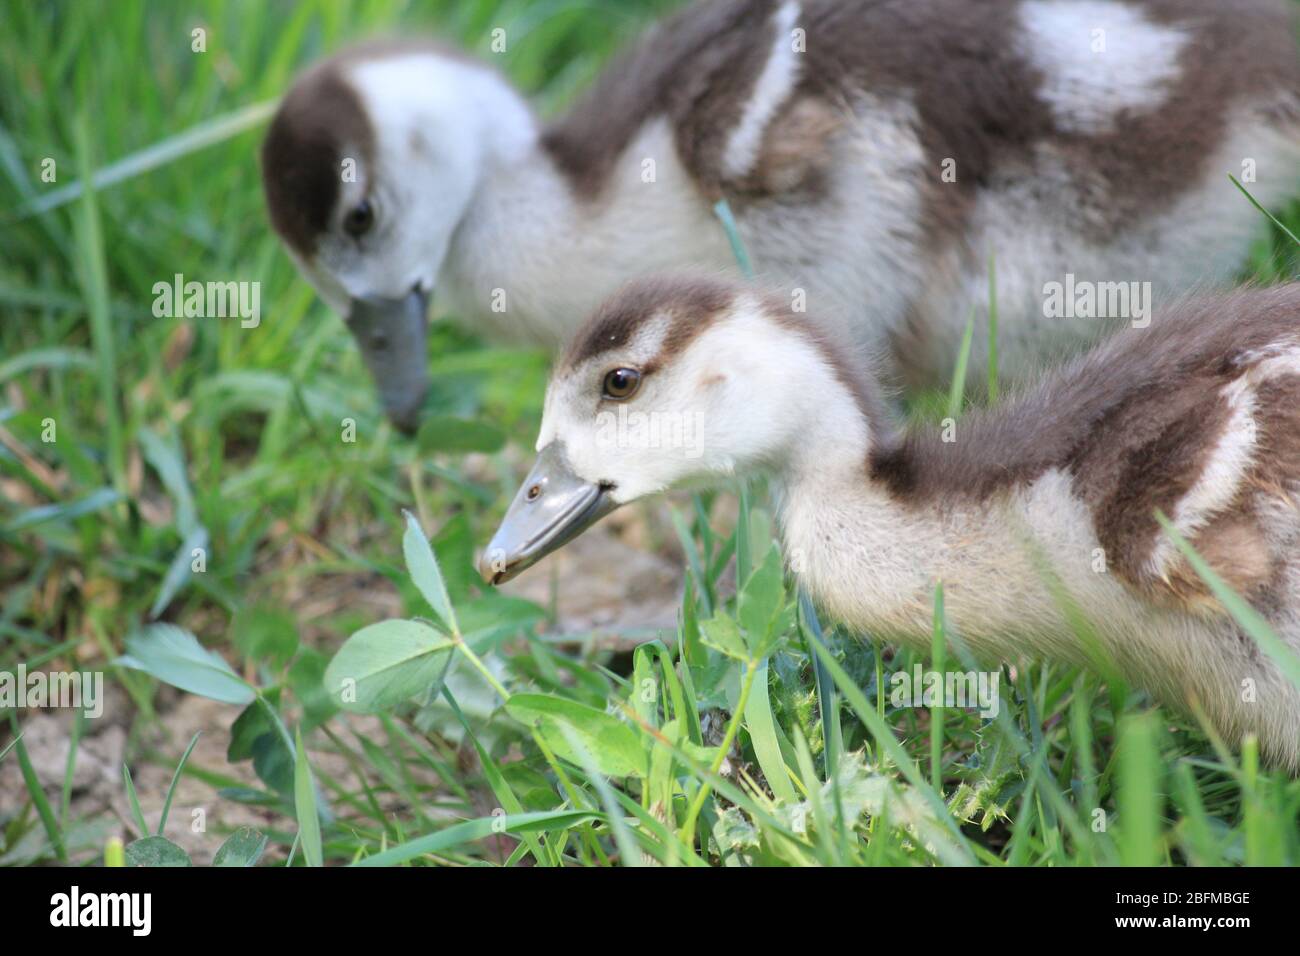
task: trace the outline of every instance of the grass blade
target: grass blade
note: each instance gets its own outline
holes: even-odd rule
[[[861,691],[820,641],[814,639],[811,646],[823,661],[841,691],[883,751],[931,806],[937,817],[950,831],[968,862],[974,863],[973,855],[967,840],[938,793],[930,787],[915,762],[894,737],[892,730],[870,705]]]
[[[0,762],[2,762],[9,752],[15,748],[21,738],[21,734],[20,734],[0,751]]]
[[[1158,776],[1162,766],[1156,741],[1155,716],[1152,712],[1126,716],[1121,723],[1118,749],[1119,765],[1119,784],[1117,798],[1120,829],[1120,851],[1122,864],[1129,866],[1154,866],[1161,862],[1161,798]]]
[[[836,780],[841,756],[844,751],[843,732],[840,718],[837,692],[831,675],[820,655],[816,654],[811,645],[810,638],[820,643],[824,642],[823,633],[820,622],[815,613],[810,596],[801,586],[798,592],[799,624],[814,665],[814,676],[823,731],[825,770],[827,780]]]
[[[946,417],[955,420],[960,416],[964,403],[967,373],[973,340],[975,317],[974,310],[968,320],[954,370],[947,404]]]
[[[124,761],[122,765],[123,778],[131,813],[141,839],[149,834],[149,829],[141,808],[138,797],[129,768]]]
[[[1264,208],[1237,178],[1229,172],[1228,177],[1236,187],[1244,194],[1251,204],[1296,244],[1300,245],[1300,239],[1290,229]]]
[[[942,794],[942,759],[944,732],[944,701],[941,693],[936,695],[936,701],[930,708],[930,735],[931,785],[937,793]],[[934,599],[932,642],[932,664],[934,671],[943,677],[946,667],[946,630],[943,587],[941,582],[936,585]]]
[[[115,328],[111,321],[104,243],[97,200],[93,188],[81,193],[81,211],[76,220],[76,234],[78,254],[78,274],[83,296],[89,309],[92,345],[97,361],[100,401],[106,420],[106,438],[109,469],[114,488],[121,493],[126,491],[125,449],[118,397],[117,373],[118,367],[115,344]],[[76,136],[78,161],[84,177],[88,175],[92,163],[90,130],[87,117],[82,113],[76,125]]]
[[[17,212],[18,219],[46,212],[76,200],[86,194],[85,183],[90,181],[91,191],[109,187],[171,163],[191,153],[215,145],[238,135],[268,119],[277,105],[274,100],[249,105],[233,112],[214,118],[129,155],[96,171],[82,170],[82,179],[54,190],[30,202]]]
[[[988,320],[988,355],[987,364],[988,386],[988,405],[993,406],[997,402],[999,393],[998,308],[995,258],[991,252],[989,259],[988,271],[989,287]]]
[[[16,748],[16,753],[22,777],[57,857],[65,865],[68,861],[66,846],[60,829],[52,808],[44,793],[22,739],[15,711],[10,710],[10,722],[15,738],[11,746]]]
[[[304,859],[309,867],[323,867],[323,854],[319,814],[317,808],[316,794],[309,761],[298,729],[295,736],[294,801]]]
[[[1195,571],[1238,624],[1280,668],[1296,687],[1300,689],[1300,657],[1283,643],[1263,616],[1229,586],[1193,548],[1162,513],[1157,512],[1156,519]]]
[[[194,735],[176,767],[166,795],[156,835],[163,836],[165,826],[178,782],[184,767],[189,757],[197,743],[202,731],[198,731]]]
[[[569,828],[599,818],[599,814],[590,811],[558,810],[479,818],[454,825],[357,861],[351,865],[366,867],[386,867],[408,862],[416,857],[441,852],[499,832],[545,831]]]
[[[789,804],[797,803],[798,797],[787,770],[777,737],[777,731],[769,696],[768,673],[768,661],[764,660],[759,664],[755,679],[755,684],[745,709],[745,722],[756,757],[769,786],[776,797]]]
[[[734,216],[725,198],[718,201],[714,206],[714,212],[720,221],[730,244],[732,253],[738,264],[743,276],[748,279],[752,279],[755,275],[751,261],[738,229]]]
[[[69,741],[69,747],[61,793],[61,800],[59,817],[61,828],[66,831],[71,800],[73,780],[77,756],[86,718],[85,711],[81,710],[77,712],[73,720],[72,729]]]

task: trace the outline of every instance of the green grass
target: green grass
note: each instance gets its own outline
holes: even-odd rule
[[[229,833],[223,862],[640,864],[925,864],[1300,863],[1300,783],[1223,748],[1187,720],[1087,671],[1025,662],[1003,673],[1002,713],[989,722],[968,710],[893,707],[887,675],[928,662],[913,652],[872,648],[796,613],[794,594],[773,570],[771,523],[760,493],[747,494],[738,531],[711,524],[712,493],[674,515],[689,570],[678,633],[637,650],[628,667],[544,636],[548,611],[480,590],[471,561],[515,489],[502,444],[531,445],[547,370],[544,354],[487,347],[447,322],[432,329],[432,421],[412,443],[386,426],[345,329],[298,277],[266,226],[257,181],[258,120],[297,68],[351,38],[384,31],[436,33],[484,52],[491,27],[506,26],[512,41],[502,67],[547,110],[559,106],[665,3],[426,2],[192,3],[7,4],[0,51],[0,668],[105,669],[131,707],[130,765],[155,763],[211,786],[214,798],[270,808],[267,833]],[[94,723],[81,727],[64,779],[38,779],[23,743],[0,741],[0,770],[17,763],[29,804],[0,821],[0,861],[99,860],[107,826],[149,841],[126,848],[130,861],[177,859],[140,810],[129,770],[123,778],[132,820],[80,819],[71,806],[71,768]],[[305,605],[358,588],[399,593],[405,618],[422,620],[412,655],[429,670],[362,729],[321,686],[329,662],[347,637],[376,622],[369,610],[326,600],[327,613],[306,615]],[[248,787],[167,735],[157,674],[163,665],[183,688],[225,700],[230,762],[255,768],[259,785]],[[179,272],[190,278],[261,281],[263,325],[153,318],[151,286]],[[1293,203],[1255,253],[1251,273],[1273,282],[1298,271],[1285,231],[1300,232],[1300,207]],[[733,561],[747,585],[731,600],[723,578]],[[958,414],[961,394],[939,393],[929,404]],[[936,647],[956,642],[936,605]],[[191,53],[190,30],[207,29],[208,52]],[[339,441],[341,419],[356,419],[358,441]],[[43,159],[55,161],[56,182],[41,181]],[[130,637],[137,669],[118,664]],[[34,203],[48,211],[14,220],[13,213]],[[216,666],[184,632],[228,662]],[[488,467],[466,464],[470,450],[487,455]],[[163,633],[181,641],[160,659]]]

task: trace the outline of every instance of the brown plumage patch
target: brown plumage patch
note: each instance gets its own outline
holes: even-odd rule
[[[1185,575],[1168,584],[1153,578],[1144,566],[1161,532],[1153,514],[1157,507],[1169,515],[1200,477],[1230,418],[1222,389],[1268,355],[1268,345],[1300,339],[1300,283],[1296,284],[1195,298],[1157,311],[1148,329],[1123,329],[1087,356],[1077,359],[991,411],[973,413],[956,424],[955,441],[945,444],[937,431],[917,431],[873,450],[868,471],[902,503],[918,507],[944,500],[979,500],[1023,486],[1054,468],[1070,474],[1075,491],[1092,510],[1096,533],[1116,573],[1149,596],[1165,587],[1171,597],[1200,594]],[[1257,592],[1272,575],[1276,555],[1263,564],[1242,555],[1264,553],[1255,518],[1258,494],[1291,496],[1300,481],[1300,376],[1280,376],[1259,383],[1255,391],[1257,435],[1254,465],[1243,479],[1243,495],[1192,542],[1211,551],[1213,567],[1248,593]]]
[[[1180,388],[1164,394],[1152,391],[1134,393],[1127,402],[1118,403],[1073,452],[1069,464],[1075,490],[1091,509],[1097,536],[1113,567],[1131,581],[1143,581],[1149,577],[1145,566],[1155,547],[1159,532],[1156,510],[1172,517],[1178,504],[1199,480],[1228,424],[1231,410],[1218,392],[1223,383],[1213,377],[1195,376]]]
[[[319,237],[326,232],[340,191],[345,150],[356,150],[356,157],[369,171],[374,169],[375,134],[360,98],[347,79],[350,70],[363,62],[424,53],[475,64],[473,59],[455,48],[434,41],[380,38],[352,45],[308,69],[297,79],[273,117],[261,150],[262,177],[269,217],[274,228],[292,248],[307,258],[313,254]]]
[[[711,200],[731,191],[748,198],[812,186],[830,158],[829,146],[862,90],[914,103],[919,117],[918,131],[937,185],[943,158],[955,158],[960,171],[958,180],[928,193],[926,214],[937,229],[952,227],[954,212],[975,187],[988,181],[997,156],[1049,131],[1048,111],[1035,97],[1035,76],[1013,50],[1014,1],[998,0],[976,4],[959,0],[804,0],[795,26],[804,31],[805,50],[797,55],[798,75],[788,103],[773,118],[755,169],[732,181],[722,172],[722,155],[775,43],[773,18],[780,0],[720,0],[693,4],[656,27],[609,65],[591,91],[544,133],[543,145],[580,195],[597,196],[618,157],[651,118],[665,116],[673,130],[679,158],[705,196]]]
[[[785,297],[758,286],[707,275],[671,274],[634,279],[593,313],[571,342],[556,369],[563,373],[607,352],[626,347],[644,324],[661,317],[670,323],[657,355],[651,358],[641,370],[647,374],[669,362],[715,322],[726,315],[741,295],[754,297],[767,318],[801,336],[817,350],[840,386],[850,392],[872,429],[888,430],[885,404],[873,385],[869,370],[858,360],[856,350],[842,346],[808,315],[794,312]]]
[[[600,306],[572,339],[557,368],[568,370],[607,352],[626,347],[644,324],[659,316],[668,317],[670,324],[658,357],[650,364],[660,364],[679,352],[732,305],[740,290],[734,283],[708,276],[675,275],[661,277],[653,276],[634,280]]]
[[[599,195],[615,163],[641,129],[655,116],[665,116],[673,129],[679,158],[707,197],[719,197],[721,155],[771,48],[770,19],[777,6],[772,0],[721,0],[693,4],[649,29],[643,37],[609,63],[591,90],[544,132],[541,144],[578,193],[589,198]]]
[[[328,61],[305,74],[285,98],[272,121],[262,148],[262,176],[269,217],[274,228],[292,248],[305,257],[313,255],[319,237],[329,229],[331,215],[341,190],[344,150],[358,150],[357,159],[370,168],[373,160],[374,134],[358,95],[343,77],[336,62]]]
[[[1256,391],[1255,417],[1257,422],[1257,463],[1252,476],[1261,493],[1270,494],[1295,506],[1300,506],[1295,500],[1294,489],[1300,486],[1300,375],[1287,375],[1273,378],[1261,383]]]
[[[1251,0],[1226,4],[1219,0],[1143,0],[1136,4],[1155,23],[1182,31],[1191,37],[1180,53],[1177,72],[1158,110],[1121,113],[1109,132],[1098,134],[1058,133],[1053,148],[1077,174],[1083,205],[1079,212],[1079,228],[1099,241],[1108,241],[1114,230],[1147,217],[1152,209],[1166,205],[1208,172],[1216,147],[1224,140],[1233,105],[1248,104],[1279,122],[1300,126],[1293,112],[1300,101],[1300,59],[1295,42],[1297,23],[1292,7],[1282,0]]]
[[[1188,542],[1216,573],[1235,591],[1252,603],[1257,603],[1274,582],[1277,562],[1258,523],[1252,516],[1234,511],[1214,520]],[[1223,613],[1207,585],[1189,564],[1179,556],[1163,580],[1155,581],[1137,579],[1151,597],[1166,605],[1214,616]]]
[[[1235,501],[1191,539],[1190,543],[1220,577],[1256,607],[1267,607],[1279,592],[1287,565],[1297,560],[1295,536],[1267,534],[1264,515],[1296,513],[1295,526],[1300,528],[1300,408],[1300,375],[1282,375],[1260,382],[1255,390],[1254,419],[1256,426],[1255,457]],[[1163,591],[1184,607],[1210,614],[1223,613],[1206,584],[1180,556],[1162,582],[1147,582],[1158,594]]]
[[[1262,515],[1277,509],[1297,513],[1296,525],[1300,525],[1300,387],[1300,374],[1283,374],[1260,381],[1254,390],[1255,454],[1235,501],[1189,541],[1215,572],[1238,593],[1257,606],[1266,604],[1272,590],[1280,586],[1279,577],[1287,562],[1296,560],[1293,540],[1269,538]],[[1179,557],[1162,583],[1146,582],[1159,591],[1162,584],[1181,604],[1210,613],[1222,613],[1205,582]]]
[[[786,194],[804,190],[821,193],[831,158],[831,139],[844,128],[847,117],[843,110],[838,110],[822,99],[804,95],[789,101],[769,124],[762,139],[755,168],[747,174],[729,183],[730,188],[743,196],[756,197]]]
[[[912,430],[895,445],[873,449],[872,469],[902,497],[922,502],[944,497],[979,499],[1039,476],[1053,467],[1104,475],[1117,473],[1101,463],[1121,461],[1132,446],[1148,444],[1161,425],[1182,416],[1176,410],[1209,400],[1215,388],[1240,375],[1253,352],[1289,336],[1300,336],[1300,283],[1264,289],[1244,289],[1224,294],[1200,296],[1159,308],[1147,329],[1122,328],[1091,352],[1068,363],[1004,399],[996,409],[971,411],[956,424],[956,441],[946,444],[937,430]]]
[[[1135,2],[1152,21],[1184,30],[1191,36],[1165,101],[1157,111],[1119,116],[1114,131],[1095,135],[1061,131],[1039,93],[1043,79],[1023,55],[1017,0],[803,0],[795,25],[804,31],[806,50],[798,55],[798,80],[786,108],[777,113],[755,169],[732,181],[722,173],[721,157],[774,43],[772,19],[780,0],[719,0],[692,4],[655,28],[610,64],[586,97],[545,131],[542,144],[580,196],[599,196],[618,157],[651,118],[667,118],[680,159],[706,198],[756,199],[816,185],[839,129],[831,117],[847,118],[861,92],[912,104],[925,157],[922,180],[924,231],[936,247],[959,236],[978,189],[1012,177],[1033,176],[1043,151],[1063,162],[1080,188],[1079,228],[1103,238],[1169,202],[1195,182],[1225,133],[1230,109],[1248,101],[1270,116],[1294,117],[1300,84],[1291,12],[1281,0],[1142,0]],[[956,181],[942,181],[943,161],[955,162]]]

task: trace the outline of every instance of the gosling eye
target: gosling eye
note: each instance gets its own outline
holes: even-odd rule
[[[342,223],[344,231],[354,238],[359,239],[372,228],[374,221],[374,211],[372,205],[367,199],[363,199],[346,213]]]
[[[635,394],[639,387],[641,379],[641,373],[635,369],[627,368],[618,368],[610,371],[606,374],[603,381],[602,392],[604,398],[620,401],[628,399]]]

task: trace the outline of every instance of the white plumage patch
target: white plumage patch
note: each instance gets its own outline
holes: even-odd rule
[[[1276,343],[1263,350],[1259,356],[1248,356],[1247,360],[1252,366],[1248,374],[1249,379],[1255,383],[1286,375],[1300,375],[1300,344],[1289,343]]]
[[[1049,0],[1028,0],[1020,6],[1023,52],[1044,78],[1039,94],[1051,109],[1058,127],[1064,131],[1099,135],[1112,130],[1115,118],[1123,112],[1148,112],[1159,106],[1165,98],[1167,84],[1177,76],[1179,55],[1189,37],[1182,31],[1152,23],[1131,6],[1107,0],[1060,3]]]
[[[773,15],[774,41],[767,60],[756,82],[752,95],[728,141],[723,158],[723,170],[729,176],[738,177],[750,173],[758,157],[764,133],[769,122],[793,91],[799,75],[799,56],[792,41],[792,32],[800,12],[799,3],[786,2]]]
[[[1254,460],[1256,447],[1255,390],[1249,376],[1243,375],[1225,386],[1219,393],[1230,409],[1230,416],[1211,453],[1199,478],[1178,503],[1170,519],[1184,538],[1190,538],[1231,504]],[[1163,576],[1176,556],[1175,546],[1168,537],[1160,535],[1148,563],[1149,570],[1156,576]]]

